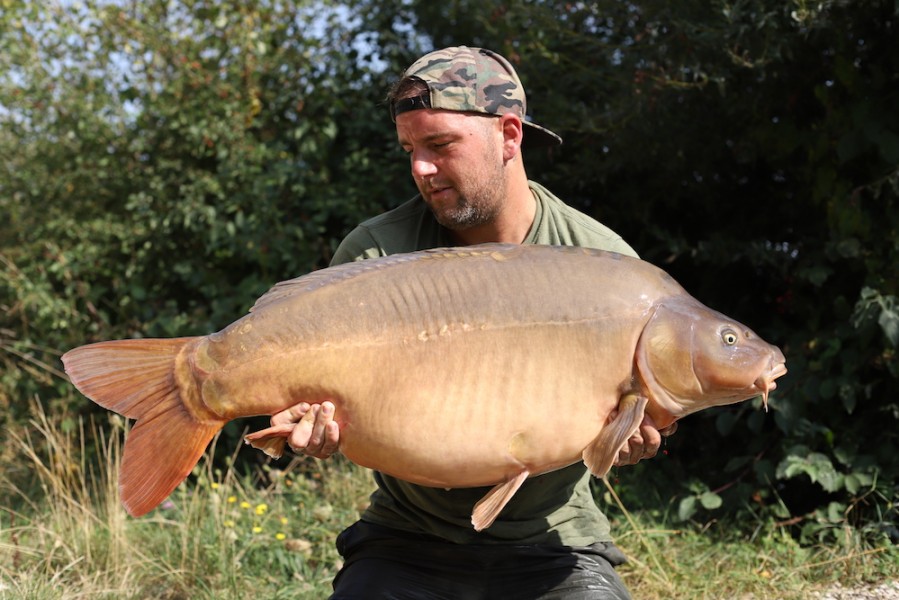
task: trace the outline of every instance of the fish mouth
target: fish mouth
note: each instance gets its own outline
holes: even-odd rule
[[[788,372],[784,362],[779,362],[768,371],[757,378],[754,384],[761,392],[762,400],[766,413],[768,409],[768,397],[770,392],[776,389],[777,385],[775,380]]]

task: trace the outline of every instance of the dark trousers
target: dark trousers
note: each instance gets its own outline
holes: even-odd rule
[[[334,580],[332,600],[364,599],[369,600],[607,600],[629,600],[630,596],[613,566],[625,562],[623,554],[612,544],[601,543],[578,548],[540,545],[458,545],[434,538],[410,534],[360,521],[340,534],[336,546],[346,562]]]

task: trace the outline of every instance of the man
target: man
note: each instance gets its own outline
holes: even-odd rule
[[[527,98],[515,70],[503,57],[485,49],[456,47],[431,52],[410,66],[388,96],[391,116],[395,123],[399,142],[409,156],[412,175],[421,194],[395,209],[362,223],[342,241],[331,264],[430,248],[496,242],[588,246],[635,256],[634,251],[613,231],[562,203],[542,186],[527,179],[520,146],[561,144],[561,139],[552,132],[525,120]],[[418,486],[375,472],[378,487],[360,521],[339,535],[337,545],[346,562],[334,582],[334,598],[629,598],[628,593],[613,567],[625,561],[620,551],[611,543],[610,526],[591,496],[589,471],[581,463],[528,479],[492,525],[481,533],[473,530],[469,520],[472,506],[487,491],[483,488],[447,490]],[[300,404],[272,417],[272,424],[298,423],[287,443],[297,452],[324,459],[339,448],[339,429],[333,420],[334,406],[327,401],[319,405]],[[648,418],[618,457],[618,464],[631,464],[656,454],[662,437]]]

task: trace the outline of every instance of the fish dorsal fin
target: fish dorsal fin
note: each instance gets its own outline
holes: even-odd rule
[[[388,269],[392,266],[422,258],[416,254],[400,254],[387,257],[357,261],[343,264],[312,272],[302,276],[275,284],[269,291],[259,298],[250,310],[252,312],[302,293],[306,293],[341,281],[348,280],[366,273]]]
[[[615,418],[603,427],[599,434],[594,440],[583,452],[583,460],[593,475],[601,478],[605,477],[614,463],[619,451],[627,441],[639,428],[643,420],[645,410],[648,400],[646,396],[631,393],[624,396],[620,399]]]
[[[355,261],[338,265],[312,272],[294,279],[279,282],[258,299],[250,311],[254,311],[297,295],[325,287],[334,283],[354,278],[368,273],[387,270],[399,264],[427,260],[439,260],[488,256],[500,261],[520,251],[522,246],[515,244],[482,244],[484,245],[454,248],[438,248]]]

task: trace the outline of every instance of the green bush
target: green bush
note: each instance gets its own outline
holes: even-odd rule
[[[755,515],[784,525],[803,541],[833,540],[848,526],[877,542],[898,537],[899,444],[899,287],[899,128],[895,4],[882,0],[807,2],[744,0],[716,4],[641,2],[554,3],[531,0],[444,3],[377,0],[302,3],[96,2],[55,5],[5,0],[0,20],[0,104],[0,264],[0,425],[24,421],[26,402],[36,395],[63,412],[86,412],[91,405],[75,395],[61,373],[58,355],[75,345],[106,338],[206,334],[239,317],[272,283],[326,265],[337,242],[354,223],[412,195],[413,188],[381,100],[388,81],[424,49],[456,43],[493,47],[513,60],[526,84],[536,121],[562,134],[566,144],[556,151],[528,154],[529,175],[623,234],[646,259],[662,266],[703,302],[748,324],[786,352],[788,369],[765,414],[757,402],[709,411],[686,420],[658,459],[617,473],[629,505],[668,503],[683,520]]]

